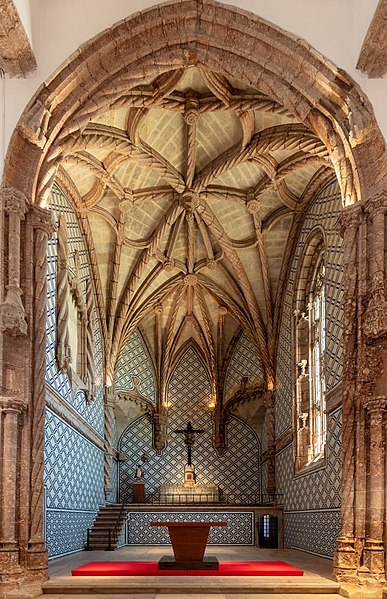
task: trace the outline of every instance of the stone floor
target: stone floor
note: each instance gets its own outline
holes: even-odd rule
[[[50,579],[44,586],[44,599],[85,599],[89,597],[96,599],[135,599],[139,594],[141,599],[225,599],[250,599],[254,596],[273,599],[338,599],[338,585],[332,579],[332,561],[295,550],[263,550],[255,547],[219,546],[209,548],[206,553],[218,556],[219,561],[258,560],[278,560],[285,561],[304,570],[304,577],[131,577],[71,577],[71,569],[91,561],[157,561],[163,554],[172,553],[169,547],[148,546],[146,547],[125,547],[113,552],[96,551],[90,552],[82,552],[50,561],[49,568]]]

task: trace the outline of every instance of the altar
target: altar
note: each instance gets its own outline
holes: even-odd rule
[[[198,504],[219,503],[220,499],[220,490],[218,484],[207,483],[209,484],[192,484],[188,485],[184,484],[164,484],[159,487],[158,491],[161,504],[169,504],[173,505],[180,504]]]

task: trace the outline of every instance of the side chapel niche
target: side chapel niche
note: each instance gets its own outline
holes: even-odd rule
[[[69,376],[74,393],[81,388],[85,393],[87,402],[91,403],[95,398],[94,361],[93,300],[91,280],[87,279],[86,284],[81,281],[80,262],[77,249],[70,256],[67,232],[67,224],[65,215],[61,215],[59,219],[58,236],[57,284],[56,303],[56,353],[58,369]]]
[[[325,377],[325,283],[324,238],[321,229],[313,232],[306,243],[297,280],[296,304],[294,313],[295,365],[295,394],[294,411],[295,443],[295,470],[299,471],[306,466],[318,463],[325,457],[326,423]]]

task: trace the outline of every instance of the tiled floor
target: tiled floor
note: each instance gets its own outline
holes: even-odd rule
[[[96,599],[137,599],[140,593],[140,599],[250,599],[254,596],[258,599],[288,599],[338,599],[334,586],[332,575],[332,561],[293,550],[263,550],[255,547],[219,546],[208,548],[207,553],[216,556],[220,561],[259,560],[278,560],[285,561],[304,570],[304,577],[168,577],[71,577],[71,569],[92,561],[157,561],[161,556],[171,552],[171,548],[158,546],[138,547],[123,547],[115,552],[96,551],[79,553],[50,561],[49,568],[50,579],[45,587],[45,599],[85,599],[89,597]],[[313,589],[321,589],[322,593],[313,594]],[[106,587],[111,584],[109,592]]]

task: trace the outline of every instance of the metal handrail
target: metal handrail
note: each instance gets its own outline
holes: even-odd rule
[[[265,494],[261,493],[257,494],[233,494],[220,492],[219,498],[214,498],[213,493],[206,493],[194,494],[189,492],[172,494],[161,492],[157,490],[147,495],[145,499],[145,503],[153,505],[215,505],[219,506],[224,505],[240,505],[263,506],[279,506],[283,505],[283,494]],[[138,502],[129,501],[127,503],[133,504]]]
[[[98,530],[108,531],[108,546],[104,551],[114,551],[114,546],[113,548],[112,543],[113,537],[117,542],[120,527],[119,524],[123,514],[126,510],[125,504],[123,501],[121,504],[120,510],[117,516],[114,527],[109,527],[99,526]],[[88,551],[90,550],[90,532],[93,528],[87,528],[87,532],[86,545],[85,550]]]

